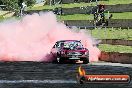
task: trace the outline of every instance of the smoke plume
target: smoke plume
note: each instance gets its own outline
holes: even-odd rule
[[[89,49],[90,55],[90,61],[97,61],[100,54],[100,52],[98,48],[92,45],[95,43],[95,42],[91,36],[87,34],[85,30],[76,31],[72,29],[67,28],[62,22],[57,22],[56,16],[51,12],[46,12],[48,13],[44,13],[38,14],[36,13],[32,15],[28,15],[24,17],[20,20],[15,20],[7,21],[0,23],[0,61],[52,61],[51,57],[50,56],[46,56],[49,54],[52,47],[55,43],[56,41],[61,40],[81,40],[81,41],[84,46],[85,47]]]

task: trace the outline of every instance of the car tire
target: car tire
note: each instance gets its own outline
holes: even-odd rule
[[[80,84],[85,84],[85,79],[86,81],[85,77],[81,77],[79,81]]]
[[[63,62],[62,58],[58,57],[57,58],[57,63],[63,63]]]
[[[86,57],[83,61],[83,64],[85,64],[89,63],[89,59],[87,58]]]

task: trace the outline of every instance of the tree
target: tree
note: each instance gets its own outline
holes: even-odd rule
[[[2,1],[0,1],[0,5],[3,5]]]
[[[6,5],[6,9],[5,7],[6,10],[15,11],[19,11],[19,10],[22,6],[21,7],[22,2],[24,2],[28,5],[26,6],[31,6],[36,3],[34,2],[37,0],[1,0],[0,3],[3,3],[1,4]]]
[[[33,6],[31,5],[35,4],[36,0],[25,0],[25,1],[28,7],[29,6]]]
[[[6,5],[5,11],[6,10],[10,10],[14,11],[18,9],[18,5],[17,0],[2,0],[0,1],[4,4],[2,5]]]

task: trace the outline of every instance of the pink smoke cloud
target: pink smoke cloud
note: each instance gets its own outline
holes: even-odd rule
[[[38,14],[28,15],[24,17],[20,20],[16,21],[8,21],[0,23],[0,61],[49,61],[53,60],[47,55],[49,54],[52,47],[55,43],[56,41],[61,40],[81,40],[84,47],[88,48],[90,53],[90,61],[98,61],[98,58],[100,54],[100,50],[96,47],[92,45],[96,42],[94,42],[92,37],[84,32],[87,32],[83,30],[76,32],[73,30],[66,27],[63,23],[59,22],[57,22],[56,17],[52,12],[46,12],[48,13]]]

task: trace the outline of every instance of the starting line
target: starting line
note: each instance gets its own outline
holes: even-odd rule
[[[52,83],[50,84],[59,83],[77,83],[77,81],[73,80],[0,80],[0,84],[8,84],[8,83],[12,84],[25,83],[37,83],[35,84],[40,83]]]

